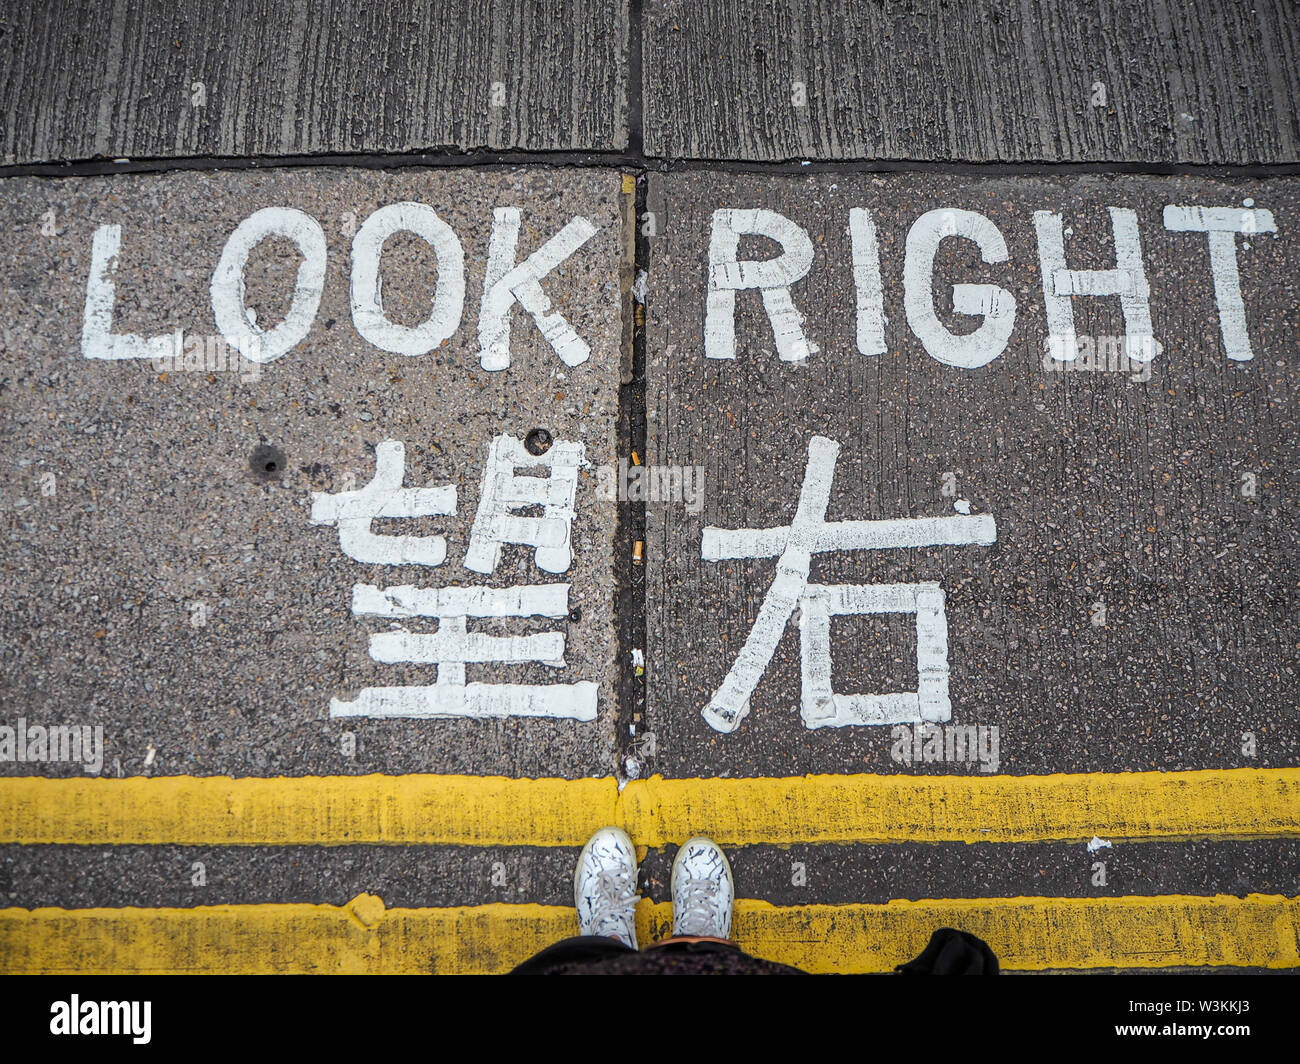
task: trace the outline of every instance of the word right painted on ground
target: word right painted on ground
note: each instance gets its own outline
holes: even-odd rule
[[[781,361],[801,362],[820,352],[791,291],[812,269],[815,248],[807,230],[782,214],[768,209],[722,208],[712,213],[703,354],[711,359],[735,359],[735,296],[738,291],[759,290]],[[951,287],[951,311],[983,320],[974,331],[956,334],[941,321],[933,292],[936,256],[945,238],[973,241],[986,265],[1009,260],[1007,241],[992,219],[976,211],[944,207],[923,213],[912,223],[906,238],[903,268],[904,304],[907,324],[931,357],[953,368],[974,369],[991,363],[1007,349],[1016,323],[1017,300],[1009,290],[990,283],[957,283]],[[1116,265],[1108,269],[1072,269],[1065,249],[1066,223],[1061,213],[1041,209],[1032,213],[1049,332],[1044,342],[1045,358],[1064,363],[1079,359],[1080,339],[1075,330],[1074,297],[1118,298],[1125,326],[1123,353],[1128,363],[1151,363],[1163,350],[1155,332],[1137,212],[1130,208],[1109,207]],[[1247,361],[1253,358],[1237,257],[1250,238],[1279,232],[1272,213],[1246,198],[1240,206],[1164,206],[1162,228],[1187,235],[1189,242],[1198,235],[1208,246],[1208,281],[1213,285],[1224,352],[1230,360]],[[877,356],[887,352],[881,258],[876,221],[869,207],[853,207],[847,212],[856,298],[856,344],[862,356]],[[765,237],[782,249],[774,259],[741,259],[741,237]]]

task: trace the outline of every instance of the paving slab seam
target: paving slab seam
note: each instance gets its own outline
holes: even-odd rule
[[[158,173],[321,168],[380,170],[408,168],[566,167],[577,169],[620,169],[667,175],[695,171],[773,176],[816,173],[846,174],[947,175],[978,177],[1042,177],[1078,175],[1167,176],[1265,180],[1300,175],[1300,162],[1243,164],[1140,162],[1001,162],[925,161],[900,159],[806,160],[759,162],[725,159],[672,159],[618,151],[546,151],[506,153],[450,150],[412,153],[308,154],[285,156],[199,156],[179,158],[85,159],[0,166],[0,179],[15,177],[84,177]]]

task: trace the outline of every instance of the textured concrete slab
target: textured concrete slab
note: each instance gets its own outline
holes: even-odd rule
[[[766,3],[755,0],[649,0],[643,6],[644,139],[647,152],[656,156],[748,160],[845,159],[1009,161],[1125,161],[1244,164],[1300,161],[1300,14],[1289,0],[1225,3],[1220,0],[1028,0],[1012,5],[966,0],[919,0],[909,3]]]
[[[665,491],[647,501],[647,770],[670,776],[830,773],[1051,773],[1296,765],[1300,749],[1291,720],[1297,697],[1295,472],[1296,468],[1297,186],[1293,180],[1221,182],[1190,178],[758,177],[696,172],[652,179],[647,202],[660,234],[651,241],[647,323],[648,463],[661,470],[698,470],[696,507]],[[1050,339],[1072,309],[1076,359],[1058,362]],[[1064,259],[1048,262],[1053,308],[1049,324],[1041,263],[1058,232]],[[1218,301],[1206,233],[1183,230],[1219,224],[1241,232],[1217,234]],[[775,580],[779,593],[768,604],[775,647],[751,636]],[[915,719],[980,729],[933,737]],[[1116,231],[1141,248],[1117,268]],[[1235,312],[1228,260],[1236,261],[1240,303]],[[840,585],[933,585],[845,592]]]
[[[339,0],[240,0],[220,4],[167,0],[56,0],[42,5],[10,5],[0,18],[0,163],[20,163],[122,157],[242,156],[461,149],[594,150],[626,147],[628,21],[625,5],[611,0],[566,0],[550,4],[469,2],[452,5],[393,0],[378,4]]]
[[[81,760],[41,758],[33,728],[102,726],[102,774],[291,775],[421,771],[578,776],[609,773],[614,757],[613,505],[598,495],[599,470],[612,467],[623,319],[624,210],[630,203],[619,173],[538,168],[487,172],[303,170],[4,182],[0,463],[5,475],[2,722],[28,755],[0,762],[3,774],[83,775]],[[436,677],[452,689],[387,700],[393,719],[337,715],[366,711],[362,689],[432,685]],[[232,251],[260,218],[272,236],[248,236],[242,281]],[[418,711],[486,714],[486,718],[406,719],[413,703]],[[533,686],[530,694],[477,690],[476,684]],[[464,604],[470,588],[498,588],[490,601]],[[435,603],[402,587],[451,588]],[[483,344],[509,365],[485,370]],[[482,309],[491,241],[493,295]],[[560,713],[554,718],[493,715],[523,711]],[[385,462],[377,497],[362,497]]]

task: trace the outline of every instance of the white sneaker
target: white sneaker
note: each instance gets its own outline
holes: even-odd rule
[[[606,827],[595,833],[587,842],[581,854],[575,876],[575,902],[582,936],[613,937],[633,949],[637,949],[634,911],[638,897],[636,893],[637,864],[634,846],[629,836],[618,827]]]
[[[674,914],[673,935],[729,939],[734,898],[734,883],[729,863],[720,848],[707,838],[694,837],[681,847],[674,861],[671,877],[671,890]]]

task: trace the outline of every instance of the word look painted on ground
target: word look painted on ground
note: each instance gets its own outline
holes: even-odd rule
[[[429,205],[404,201],[378,209],[361,224],[352,243],[350,299],[353,324],[361,338],[382,350],[412,358],[439,348],[459,330],[465,301],[465,258],[460,239]],[[211,305],[218,329],[227,342],[249,361],[266,364],[284,356],[307,337],[320,305],[325,281],[327,250],[323,229],[313,216],[289,207],[266,207],[241,222],[227,240],[210,284]],[[553,307],[540,282],[600,230],[588,218],[576,217],[521,262],[517,261],[521,213],[517,208],[495,208],[478,322],[481,368],[495,372],[510,367],[510,314],[516,303],[526,310],[565,366],[576,366],[590,358],[590,347]],[[122,237],[120,224],[105,224],[95,230],[87,288],[81,346],[86,359],[184,359],[184,330],[151,337],[113,332],[115,287]],[[385,240],[398,233],[412,233],[432,247],[438,264],[435,293],[427,320],[413,327],[394,323],[384,312],[380,279],[380,261]],[[265,329],[245,302],[245,273],[253,248],[273,236],[291,241],[302,256],[289,308],[281,322]]]

